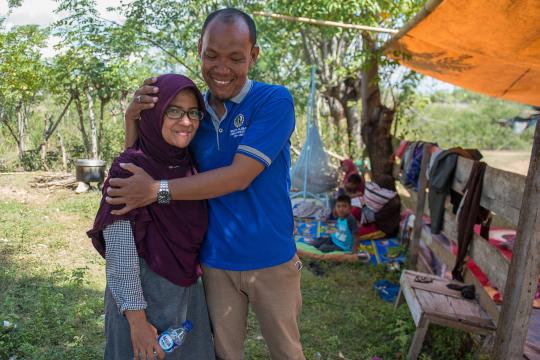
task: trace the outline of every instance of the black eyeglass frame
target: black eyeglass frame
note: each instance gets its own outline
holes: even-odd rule
[[[166,108],[164,114],[168,117],[172,119],[177,120],[181,119],[187,114],[188,118],[193,121],[201,121],[204,116],[204,112],[201,111],[197,109],[184,110],[175,106],[171,106]],[[179,112],[171,117],[171,111],[175,110]]]

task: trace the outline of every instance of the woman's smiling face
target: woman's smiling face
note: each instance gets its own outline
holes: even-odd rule
[[[164,140],[169,144],[179,148],[183,148],[187,147],[193,138],[199,126],[200,120],[194,120],[188,116],[188,111],[195,111],[199,110],[196,96],[191,89],[186,89],[178,93],[168,106],[163,117],[162,134]],[[168,110],[173,111],[180,111],[185,113],[180,119],[173,119],[167,115]]]

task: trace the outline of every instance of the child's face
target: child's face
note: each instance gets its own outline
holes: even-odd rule
[[[338,201],[336,204],[336,214],[341,218],[346,218],[350,213],[351,209],[351,205],[345,202]]]
[[[346,183],[345,185],[345,189],[347,193],[355,193],[356,191],[356,186],[354,184],[350,183]]]

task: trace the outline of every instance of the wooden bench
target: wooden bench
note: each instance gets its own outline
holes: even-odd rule
[[[465,283],[475,285],[476,300],[467,300],[461,297],[461,292],[446,288],[451,281],[432,275],[428,260],[419,251],[420,239],[428,247],[436,257],[452,269],[456,258],[452,251],[450,241],[457,245],[457,218],[448,209],[445,214],[443,236],[431,234],[429,227],[423,225],[422,216],[429,213],[426,202],[426,191],[428,184],[425,173],[430,157],[429,145],[424,150],[418,193],[409,190],[410,198],[402,197],[404,204],[416,210],[416,217],[409,252],[412,264],[423,273],[404,269],[400,281],[401,289],[396,304],[396,308],[405,299],[414,319],[416,330],[408,355],[408,359],[416,359],[420,353],[428,327],[431,323],[447,326],[485,335],[490,334],[497,330],[501,307],[491,299],[475,276],[467,270],[465,274]],[[485,173],[480,204],[491,211],[506,222],[516,228],[518,224],[525,180],[524,176],[492,168],[488,166]],[[502,293],[505,288],[511,262],[497,249],[479,236],[475,235],[468,254],[488,277],[492,285]],[[452,189],[462,194],[474,161],[460,157],[458,160]],[[432,278],[432,282],[425,283],[414,281],[418,277]]]
[[[419,355],[429,324],[448,326],[486,335],[495,331],[496,327],[492,319],[480,305],[477,300],[469,300],[462,298],[460,291],[448,289],[446,285],[452,282],[434,275],[408,270],[404,270],[401,276],[400,283],[400,295],[405,298],[416,326],[416,331],[408,355],[408,359],[416,359]],[[419,278],[424,279],[432,279],[429,283],[414,281]]]

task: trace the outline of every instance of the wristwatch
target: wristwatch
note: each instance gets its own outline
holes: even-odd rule
[[[171,194],[169,190],[168,181],[166,180],[160,180],[160,184],[159,189],[157,195],[157,203],[160,204],[169,204],[171,200]]]

